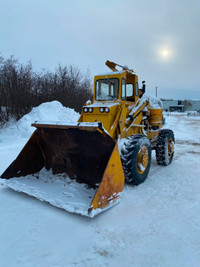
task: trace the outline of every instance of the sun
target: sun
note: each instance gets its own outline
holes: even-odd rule
[[[161,53],[164,58],[165,56],[165,58],[169,56],[169,50],[165,49],[163,49]]]
[[[158,53],[159,51],[159,56],[161,60],[168,61],[172,56],[172,50],[171,49],[167,47],[164,47],[160,49],[159,49]]]

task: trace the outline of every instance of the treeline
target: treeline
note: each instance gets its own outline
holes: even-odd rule
[[[83,104],[92,97],[92,87],[90,78],[88,73],[86,74],[81,73],[78,67],[72,66],[63,66],[59,65],[55,72],[51,72],[44,70],[40,73],[33,71],[31,61],[26,64],[22,64],[12,56],[8,59],[0,58],[0,127],[12,117],[18,120],[24,115],[31,111],[32,108],[44,102],[57,100],[63,104],[64,106],[72,108],[79,112],[80,112]]]

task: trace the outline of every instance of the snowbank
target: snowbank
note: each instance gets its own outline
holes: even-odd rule
[[[24,116],[18,121],[14,124],[11,120],[7,127],[0,130],[0,136],[3,137],[15,137],[28,138],[32,134],[35,129],[35,128],[30,125],[36,121],[44,121],[59,122],[57,121],[66,122],[75,122],[79,119],[80,114],[76,112],[72,109],[64,107],[60,102],[56,101],[51,101],[53,102],[47,102],[42,104],[37,107],[34,107],[31,112]]]

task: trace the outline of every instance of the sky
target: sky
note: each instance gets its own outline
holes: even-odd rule
[[[0,0],[0,52],[3,57],[7,58],[13,55],[23,63],[27,63],[31,59],[35,71],[39,71],[44,68],[53,71],[59,64],[66,65],[72,64],[80,68],[83,72],[89,71],[92,79],[95,74],[103,73],[111,71],[104,65],[107,59],[134,69],[139,78],[139,84],[145,79],[147,86],[147,94],[155,96],[155,87],[158,87],[158,97],[163,98],[186,99],[200,99],[200,0],[184,0],[180,1],[168,0],[100,0],[53,0]]]

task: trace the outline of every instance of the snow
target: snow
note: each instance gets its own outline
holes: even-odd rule
[[[86,106],[87,108],[94,107],[94,108],[97,107],[112,107],[120,104],[117,102],[110,101],[100,102],[97,101],[92,104]]]
[[[58,121],[69,122],[75,122],[79,119],[80,115],[72,109],[63,107],[63,106],[60,102],[56,101],[55,101],[44,103],[39,106],[40,107],[33,108],[31,112],[28,114],[24,116],[18,121],[14,124],[12,120],[5,129],[0,129],[0,136],[1,138],[10,136],[11,137],[19,138],[18,137],[24,138],[28,138],[32,134],[35,129],[34,127],[31,127],[31,123],[33,123],[36,121],[49,121],[54,122]]]
[[[188,143],[192,144],[196,143],[200,143],[200,117],[188,117],[186,116],[188,115],[179,113],[180,114],[174,113],[167,113],[167,117],[165,114],[166,122],[166,123],[163,128],[169,128],[169,124],[170,126],[170,127],[174,132],[176,143],[180,144],[185,143],[189,144]]]
[[[100,76],[113,75],[111,76],[121,74],[125,72],[126,71],[114,71],[116,72],[112,72],[100,73],[94,76],[97,77],[95,76]]]
[[[153,109],[157,109],[162,108],[163,110],[163,105],[161,100],[159,98],[147,95],[148,94],[144,94],[142,98],[150,99],[149,100],[150,104],[150,108]]]
[[[78,183],[74,180],[72,180],[65,174],[53,175],[51,171],[47,171],[46,169],[42,169],[39,173],[32,175],[27,175],[26,177],[3,180],[2,183],[15,190],[19,192],[23,192],[31,196],[34,196],[42,201],[46,201],[55,206],[63,209],[70,212],[75,212],[82,215],[89,216],[88,211],[92,200],[96,192],[92,187],[88,189],[86,185]]]
[[[52,125],[57,126],[58,129],[60,125],[61,129],[63,127],[61,126],[65,126],[78,127],[76,126],[85,127],[99,127],[99,122],[76,122],[60,121],[35,121],[34,125],[37,127],[38,126],[43,125],[47,127]]]
[[[129,110],[131,110],[130,115],[132,115],[145,103],[149,102],[150,106],[150,109],[162,109],[163,107],[162,102],[159,98],[150,96],[146,94],[145,94],[140,98],[139,98],[137,102],[131,106],[130,105]],[[142,110],[146,110],[146,106],[145,108]]]
[[[16,192],[0,184],[0,267],[9,266],[44,266],[82,266],[171,266],[199,266],[200,260],[200,193],[200,117],[189,117],[185,114],[169,114],[166,118],[165,128],[171,128],[175,134],[175,153],[173,162],[167,168],[157,165],[154,152],[152,152],[152,161],[149,176],[144,183],[136,187],[125,185],[122,198],[119,204],[104,212],[92,219],[84,216],[70,213],[24,194]],[[12,123],[0,131],[0,174],[14,160],[34,129],[30,124],[37,120],[46,121],[63,121],[76,122],[79,115],[72,110],[65,108],[58,102],[44,103],[16,123]]]
[[[87,216],[92,218],[105,210],[106,208],[102,209],[90,210],[92,206],[91,203],[96,193],[98,188],[94,189],[89,187],[85,184],[76,182],[75,180],[71,180],[68,175],[64,173],[62,174],[53,175],[51,170],[47,171],[44,167],[40,172],[20,178],[5,179],[1,179],[1,184],[11,188],[16,191],[25,193],[31,196],[33,196],[42,201],[45,201],[56,207],[63,209],[69,212],[80,214],[84,216]],[[118,203],[118,199],[115,201],[110,201],[109,208]],[[119,192],[119,197],[121,197]],[[113,194],[116,195],[116,193]]]

